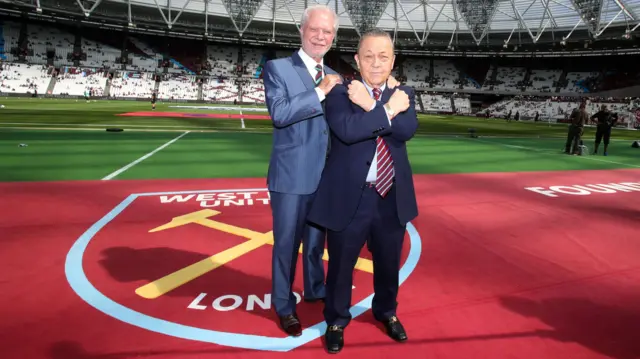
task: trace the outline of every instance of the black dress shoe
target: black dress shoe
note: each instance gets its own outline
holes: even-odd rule
[[[300,336],[302,333],[302,328],[299,320],[296,313],[279,317],[281,327],[288,335],[293,336]]]
[[[344,339],[343,335],[344,331],[344,327],[334,325],[328,327],[325,333],[325,342],[327,351],[331,354],[337,353],[341,351],[344,345]]]
[[[407,340],[407,335],[405,330],[400,322],[396,316],[392,316],[386,320],[382,321],[385,327],[387,334],[393,339],[399,342],[403,342]]]

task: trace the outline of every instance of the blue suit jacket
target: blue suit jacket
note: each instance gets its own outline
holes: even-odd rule
[[[322,106],[315,91],[315,83],[297,52],[290,57],[272,60],[266,63],[264,69],[264,80],[266,104],[274,126],[272,152],[268,170],[267,183],[270,191],[302,195],[311,194],[316,191],[326,159],[329,137],[329,131]],[[337,73],[325,65],[325,74],[335,74]]]
[[[346,84],[336,86],[328,95],[325,101],[327,120],[331,130],[331,153],[327,161],[316,196],[309,215],[309,220],[333,231],[344,230],[355,214],[365,185],[367,176],[376,148],[376,137],[383,136],[390,149],[395,171],[396,201],[399,222],[404,225],[418,215],[417,204],[411,168],[406,149],[406,142],[414,136],[418,126],[417,115],[415,111],[415,92],[410,87],[400,86],[393,90],[385,89],[374,110],[367,112],[349,100]],[[396,116],[392,121],[390,126],[383,106],[396,89],[402,89],[409,95],[410,105],[408,110]]]

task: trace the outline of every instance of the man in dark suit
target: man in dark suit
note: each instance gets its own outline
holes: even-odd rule
[[[332,45],[338,26],[338,17],[330,7],[318,5],[306,8],[301,23],[302,48],[290,57],[270,61],[265,64],[264,80],[266,104],[274,126],[272,150],[267,179],[273,219],[274,244],[272,254],[272,304],[279,318],[280,326],[288,335],[301,336],[302,326],[296,312],[296,299],[292,290],[300,244],[303,243],[303,263],[304,297],[306,301],[324,300],[325,295],[323,254],[325,246],[325,230],[308,223],[306,217],[317,188],[329,148],[329,131],[325,118],[323,104],[325,97],[334,86],[342,81],[338,74],[323,63],[323,57]]]
[[[372,254],[374,270],[374,296],[372,307],[374,317],[383,323],[390,337],[398,341],[406,341],[407,335],[396,314],[400,262],[406,224],[417,216],[417,206],[411,168],[406,149],[406,142],[414,136],[418,125],[415,107],[415,92],[404,85],[391,90],[386,84],[392,70],[395,57],[393,43],[388,33],[380,30],[374,30],[362,35],[355,58],[363,80],[356,80],[344,85],[336,85],[326,98],[326,118],[331,130],[331,149],[309,217],[311,221],[326,228],[329,260],[326,284],[325,320],[328,326],[325,336],[327,349],[330,353],[338,353],[344,345],[343,332],[351,319],[350,314],[353,270],[365,242]]]

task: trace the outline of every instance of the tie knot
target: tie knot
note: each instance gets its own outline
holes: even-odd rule
[[[380,99],[381,91],[379,88],[375,88],[371,91],[373,91],[373,95],[375,99],[375,100],[379,100]]]
[[[315,69],[318,71],[322,71],[323,68],[322,65],[318,64],[316,64]]]

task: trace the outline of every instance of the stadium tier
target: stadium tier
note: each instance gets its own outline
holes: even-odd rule
[[[0,76],[0,93],[14,95],[64,96],[121,99],[148,99],[154,91],[160,101],[192,101],[263,104],[265,99],[262,77],[262,69],[267,60],[290,55],[293,49],[249,46],[167,38],[87,28],[80,30],[59,25],[42,23],[26,24],[8,20],[1,22],[3,52]],[[419,112],[487,116],[503,118],[510,112],[519,114],[522,120],[538,118],[547,121],[562,121],[583,96],[602,98],[601,92],[640,85],[640,72],[637,67],[639,56],[620,56],[612,63],[609,58],[544,59],[486,57],[481,58],[437,57],[402,55],[396,59],[393,75],[418,91],[416,108]],[[327,63],[349,79],[357,74],[357,66],[352,53],[332,50],[326,57]],[[622,113],[622,123],[635,122],[636,96],[605,96],[612,110]],[[590,111],[594,110],[602,101],[595,99],[590,102]]]

